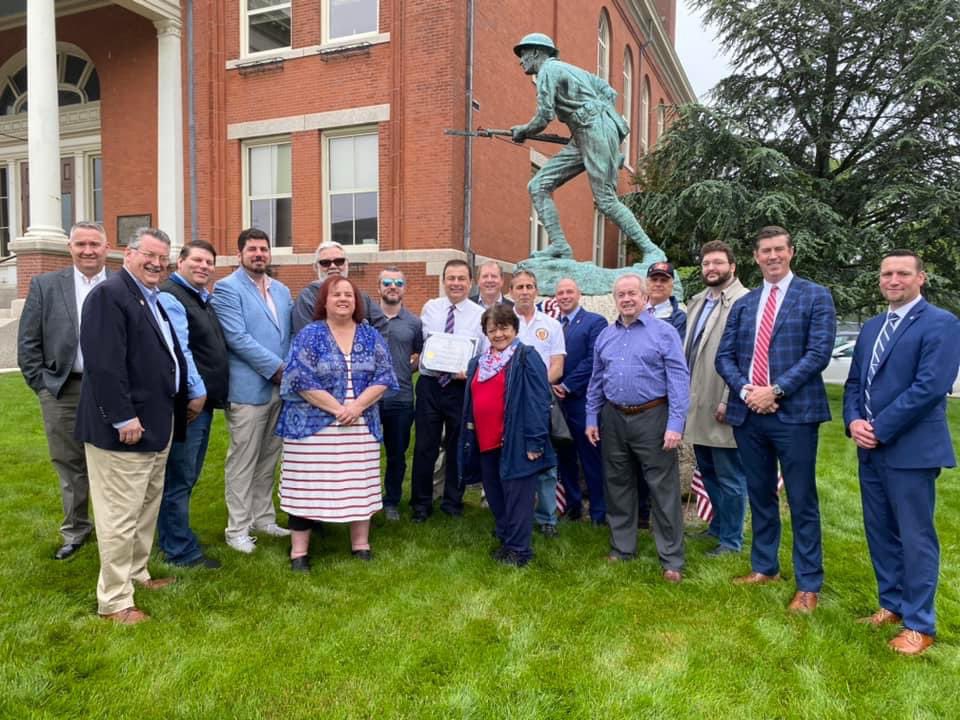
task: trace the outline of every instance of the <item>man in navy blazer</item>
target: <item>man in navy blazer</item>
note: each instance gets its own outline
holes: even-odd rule
[[[733,580],[739,584],[764,584],[780,580],[779,551],[781,528],[778,490],[778,464],[786,487],[793,528],[793,560],[797,591],[788,607],[791,612],[812,613],[816,608],[823,579],[821,527],[815,475],[819,425],[831,417],[821,373],[830,361],[836,330],[836,313],[829,290],[793,274],[790,267],[795,251],[789,233],[780,226],[766,226],[757,233],[753,255],[764,277],[763,284],[737,301],[731,310],[715,359],[716,369],[730,388],[725,421],[732,426],[746,474],[752,519],[751,573]]]
[[[567,353],[562,376],[559,383],[551,385],[555,396],[560,399],[560,405],[574,440],[573,444],[561,445],[557,447],[559,477],[565,489],[567,502],[566,517],[571,520],[578,520],[582,514],[582,493],[579,480],[581,465],[587,486],[591,519],[595,525],[606,525],[606,506],[604,501],[602,460],[599,445],[592,445],[586,437],[586,393],[593,368],[594,345],[598,336],[609,324],[602,315],[585,310],[580,306],[581,292],[574,279],[564,278],[556,283],[555,296],[560,312],[558,319],[563,327]]]
[[[98,612],[102,618],[124,625],[140,623],[149,617],[134,605],[133,583],[154,590],[170,584],[175,578],[151,578],[147,567],[162,496],[165,467],[172,439],[183,439],[186,413],[186,361],[164,310],[158,301],[158,285],[169,262],[170,240],[164,232],[154,228],[140,228],[126,249],[123,268],[92,289],[83,306],[80,340],[84,369],[74,437],[84,444],[101,566],[97,588]]]
[[[293,301],[289,289],[267,273],[271,258],[269,238],[262,230],[251,228],[242,231],[238,237],[239,267],[230,275],[216,283],[210,302],[222,326],[228,350],[229,374],[229,405],[225,413],[231,437],[225,463],[225,496],[229,518],[224,537],[229,547],[248,554],[255,550],[253,530],[274,536],[288,536],[290,531],[277,525],[273,501],[274,473],[282,448],[282,440],[274,433],[281,406],[279,387],[291,339]]]
[[[866,537],[878,585],[880,609],[861,621],[876,627],[902,624],[904,630],[888,643],[894,650],[907,655],[919,655],[933,644],[936,628],[934,603],[939,571],[939,545],[934,523],[935,481],[942,468],[956,465],[946,417],[946,397],[957,374],[960,357],[960,322],[954,315],[927,302],[920,294],[926,279],[920,258],[909,250],[893,250],[881,261],[879,287],[890,308],[865,324],[858,338],[844,392],[844,425],[858,447],[859,471]]]

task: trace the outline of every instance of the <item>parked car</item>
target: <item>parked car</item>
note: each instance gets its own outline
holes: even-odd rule
[[[834,350],[829,364],[822,374],[824,382],[830,384],[843,384],[848,376],[856,341],[854,339],[838,344]],[[950,393],[951,397],[960,397],[960,373],[958,373]]]

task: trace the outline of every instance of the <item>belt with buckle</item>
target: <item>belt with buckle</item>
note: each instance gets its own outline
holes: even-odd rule
[[[628,415],[634,415],[667,403],[667,397],[662,397],[637,405],[620,405],[613,403],[610,404],[617,410],[623,414]]]

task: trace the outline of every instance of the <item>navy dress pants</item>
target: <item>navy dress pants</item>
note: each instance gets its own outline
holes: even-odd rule
[[[513,551],[521,559],[530,559],[533,554],[531,546],[534,514],[534,503],[539,477],[537,473],[504,481],[500,477],[500,449],[480,453],[481,478],[487,501],[495,522],[495,533],[505,549]]]

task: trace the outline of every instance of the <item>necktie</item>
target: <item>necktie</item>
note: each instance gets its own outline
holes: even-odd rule
[[[776,311],[776,300],[779,288],[775,284],[771,289],[764,308],[755,345],[751,383],[755,385],[763,386],[768,384],[768,363],[769,349]]]
[[[874,416],[871,407],[870,387],[880,363],[884,356],[884,352],[889,345],[891,338],[895,331],[900,317],[895,313],[890,312],[875,345],[868,370],[866,383],[864,391],[865,395],[865,407],[868,420],[872,422]]]
[[[448,334],[453,334],[455,327],[455,305],[451,304],[449,307],[445,323],[444,332]],[[438,382],[441,387],[446,387],[451,381],[451,375],[447,373],[443,373],[438,376]]]
[[[566,316],[562,316],[560,320],[564,336],[566,337],[568,326],[569,328],[569,318]]]

